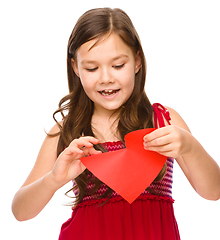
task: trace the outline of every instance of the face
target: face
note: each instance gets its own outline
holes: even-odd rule
[[[139,55],[134,56],[132,50],[123,42],[119,36],[115,34],[111,34],[109,37],[101,39],[101,41],[94,45],[97,41],[97,39],[89,41],[81,46],[77,51],[77,60],[72,62],[73,68],[76,74],[80,79],[85,92],[90,99],[94,102],[95,112],[112,112],[120,108],[129,98],[133,92],[135,81],[135,74],[140,70],[141,62]]]

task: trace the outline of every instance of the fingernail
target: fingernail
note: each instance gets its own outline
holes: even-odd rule
[[[147,149],[148,149],[148,146],[146,142],[144,142],[144,148]]]

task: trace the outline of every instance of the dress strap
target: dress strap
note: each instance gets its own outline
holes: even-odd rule
[[[162,105],[158,103],[154,103],[152,106],[154,111],[154,120],[155,128],[161,127],[165,127],[165,121],[163,120],[166,120],[169,125],[171,125],[170,120],[171,120],[169,111]],[[159,127],[158,125],[159,122]]]

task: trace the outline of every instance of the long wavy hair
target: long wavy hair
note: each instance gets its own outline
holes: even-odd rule
[[[142,65],[135,77],[135,83],[133,91],[129,99],[121,107],[119,112],[117,130],[122,141],[124,141],[124,136],[128,133],[135,130],[153,127],[152,119],[153,113],[152,106],[145,92],[146,64],[145,58],[139,37],[130,19],[126,13],[120,9],[100,8],[90,10],[82,15],[77,22],[70,36],[67,49],[67,69],[69,94],[60,100],[58,110],[54,112],[53,117],[59,127],[60,132],[55,135],[60,135],[57,150],[57,156],[75,139],[83,136],[94,136],[94,132],[91,125],[91,121],[94,109],[94,104],[86,94],[81,83],[80,79],[75,73],[72,67],[71,59],[76,60],[76,52],[79,47],[90,40],[97,39],[97,42],[104,36],[114,33],[118,35],[122,39],[125,44],[131,48],[135,57],[138,52],[141,58]],[[75,184],[72,190],[77,189],[76,198],[74,202],[75,206],[81,202],[85,194],[95,195],[95,193],[102,183],[99,179],[95,178],[88,170],[86,170],[75,179]],[[161,181],[166,172],[166,163],[162,170],[154,181]],[[112,191],[109,187],[107,192],[103,195],[96,198],[103,198],[111,196]],[[63,118],[62,125],[57,121],[55,116],[59,112]],[[90,192],[86,192],[86,188],[89,182],[93,182],[93,187]],[[99,143],[95,148],[100,150],[105,151]]]

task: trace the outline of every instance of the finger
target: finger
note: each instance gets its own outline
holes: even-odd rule
[[[159,153],[168,152],[172,151],[172,144],[166,144],[168,145],[159,146],[155,146],[147,147],[147,150],[154,151]]]
[[[94,148],[83,148],[82,151],[83,151],[85,156],[92,155],[96,155],[102,153],[102,151],[95,150]]]
[[[165,127],[157,129],[156,130],[144,136],[144,142],[149,142],[158,138],[168,135],[170,132],[168,127]]]
[[[98,144],[99,142],[99,140],[97,138],[89,136],[85,136],[87,137],[82,137],[78,139],[81,140],[85,140],[94,144]]]
[[[165,146],[159,147],[151,147],[148,149],[147,150],[156,152],[167,157],[173,157],[174,153],[173,155],[173,151],[171,147],[169,146],[170,144]]]
[[[84,137],[77,139],[73,140],[70,144],[71,146],[75,146],[81,149],[82,148],[84,147],[91,148],[93,147],[93,144],[98,144],[99,140],[94,138],[95,137]]]
[[[77,156],[78,155],[82,156],[84,154],[83,150],[82,150],[75,146],[69,145],[71,146],[67,147],[64,151],[64,154],[69,155],[73,155]]]
[[[144,146],[147,148],[152,147],[164,146],[170,144],[172,141],[172,137],[171,139],[170,135],[164,135],[166,136],[159,137],[150,141],[146,142],[144,142]]]

